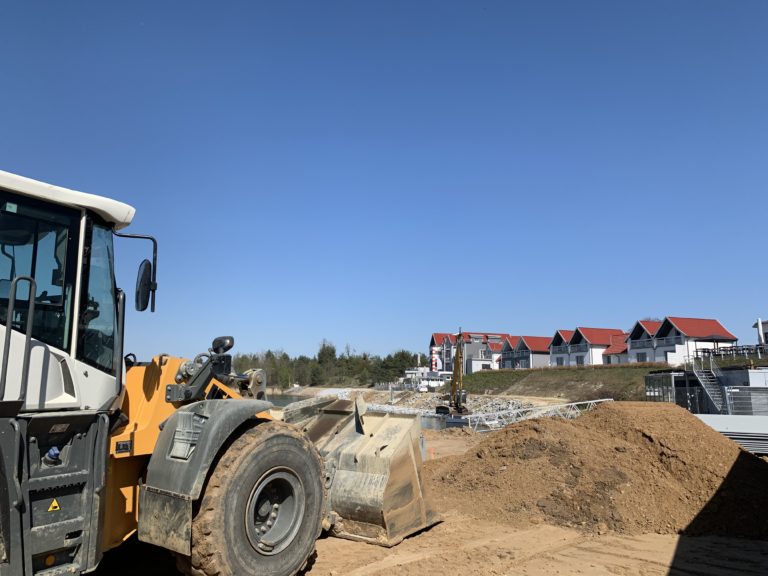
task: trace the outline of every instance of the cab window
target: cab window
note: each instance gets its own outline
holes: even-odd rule
[[[111,229],[95,224],[91,228],[86,270],[87,288],[81,307],[79,326],[80,341],[78,348],[78,358],[88,364],[102,371],[113,374],[116,322],[116,288],[114,274],[114,265],[113,238]]]
[[[6,326],[12,281],[19,276],[29,276],[35,279],[34,312],[32,337],[45,343],[65,351],[69,349],[72,329],[71,318],[72,313],[77,250],[79,215],[77,211],[49,205],[0,190],[0,322]],[[21,280],[17,285],[16,297],[11,324],[14,330],[25,331],[30,307],[30,283]]]

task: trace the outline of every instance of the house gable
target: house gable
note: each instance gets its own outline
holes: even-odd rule
[[[557,330],[550,342],[550,347],[567,345],[572,337],[575,331],[567,330]]]
[[[515,349],[520,338],[519,336],[507,336],[504,341],[502,348],[502,352],[510,351]]]
[[[627,337],[630,340],[636,340],[647,339],[655,336],[662,324],[660,321],[642,320],[636,322]]]

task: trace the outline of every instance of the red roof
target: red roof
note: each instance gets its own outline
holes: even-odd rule
[[[575,332],[572,330],[567,330],[561,329],[557,330],[554,337],[550,339],[550,348],[554,343],[555,339],[559,335],[562,340],[567,345]]]
[[[435,343],[431,345],[441,346],[446,338],[451,338],[451,334],[447,333],[433,333],[431,341]]]
[[[559,333],[565,342],[569,342],[575,332],[576,331],[570,330],[558,330],[557,332]]]
[[[508,335],[505,339],[509,344],[511,348],[515,348],[520,339],[520,336],[518,336]],[[766,324],[768,325],[768,321]]]
[[[623,330],[606,328],[596,328],[578,327],[577,329],[589,344],[601,346],[610,346],[611,342],[612,336],[620,335],[624,334]]]
[[[686,318],[676,317],[667,317],[666,319],[679,331],[687,337],[708,340],[726,340],[735,341],[738,339],[724,327],[718,320],[712,319]]]
[[[659,321],[645,320],[641,320],[637,322],[645,329],[645,330],[650,336],[654,336],[662,324],[663,323]]]
[[[626,340],[629,336],[626,332],[619,335],[615,335],[611,337],[611,342],[609,346],[603,353],[603,355],[618,355],[627,353],[628,347]]]
[[[503,344],[501,343],[488,343],[488,347],[494,352],[501,352]]]
[[[532,336],[522,336],[520,338],[529,350],[533,352],[538,352],[549,353],[549,346],[553,338],[548,337]]]

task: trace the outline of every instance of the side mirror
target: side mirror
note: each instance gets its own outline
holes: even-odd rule
[[[214,339],[210,350],[216,354],[223,354],[229,350],[234,346],[234,338],[231,336],[222,336]]]
[[[149,260],[144,259],[139,266],[136,285],[135,300],[135,307],[137,311],[141,312],[146,310],[148,306],[150,298],[152,285],[152,265]]]

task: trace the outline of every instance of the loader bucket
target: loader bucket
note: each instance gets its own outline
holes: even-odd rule
[[[440,520],[428,501],[422,479],[422,458],[420,446],[421,426],[418,416],[369,411],[362,400],[350,401],[327,397],[286,407],[282,418],[301,427],[318,449],[324,460],[328,493],[328,514],[331,535],[386,546],[394,546],[406,537],[432,525]]]

